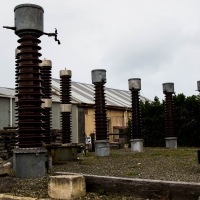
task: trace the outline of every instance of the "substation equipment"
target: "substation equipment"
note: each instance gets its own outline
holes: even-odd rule
[[[142,132],[141,115],[139,95],[139,91],[141,90],[141,79],[139,78],[132,78],[128,80],[129,88],[130,92],[131,90],[132,109],[131,129],[131,135],[130,139],[131,145],[131,151],[134,152],[143,152],[143,143]]]
[[[42,103],[46,103],[41,99],[43,98],[42,87],[41,68],[40,63],[42,62],[39,58],[42,54],[38,52],[41,48],[38,44],[41,42],[38,38],[43,35],[54,36],[59,45],[61,43],[57,38],[57,30],[53,33],[47,33],[43,32],[43,15],[44,11],[42,7],[34,4],[20,4],[14,8],[15,18],[15,27],[10,27],[4,26],[4,27],[15,31],[15,34],[20,38],[17,43],[21,44],[16,48],[19,50],[16,55],[16,89],[17,93],[16,95],[17,99],[16,106],[18,122],[17,137],[18,141],[13,152],[14,154],[13,159],[17,177],[26,178],[34,178],[43,176],[45,173],[45,160],[46,149],[43,147],[44,141],[49,141],[49,138],[46,138],[46,134],[43,127],[43,112]]]
[[[166,135],[165,140],[166,148],[175,149],[177,149],[177,139],[175,131],[175,123],[174,106],[173,95],[171,94],[174,94],[174,83],[163,83],[163,92],[165,95],[165,137]]]
[[[95,92],[95,123],[96,133],[95,148],[95,155],[98,156],[109,156],[110,154],[110,149],[108,136],[107,129],[107,116],[106,111],[105,92],[104,85],[106,82],[106,70],[102,69],[95,69],[94,71],[93,69],[91,73],[92,77],[92,83],[94,84]]]
[[[62,144],[66,144],[71,142],[72,135],[71,128],[71,114],[72,110],[71,97],[71,74],[72,76],[71,70],[61,70],[60,73],[60,82],[61,100],[61,116],[62,134]]]
[[[200,150],[197,150],[197,155],[198,155],[198,163],[200,164]],[[200,81],[197,81],[197,91],[199,91],[200,92]],[[199,122],[200,123],[200,121]],[[200,104],[200,103],[199,103]],[[200,105],[199,105],[200,106]],[[200,119],[199,119],[200,120]]]
[[[51,78],[52,64],[51,60],[48,60],[44,59],[40,65],[42,67],[41,70],[41,77],[43,81],[42,84],[42,91],[43,95],[42,100],[43,101],[42,106],[43,109],[42,114],[43,112],[42,121],[44,122],[43,126],[44,130],[43,131],[43,135],[45,136],[43,142],[46,144],[50,144],[52,140],[51,135],[51,130],[52,118],[51,120],[52,114],[52,99],[51,82]]]
[[[47,148],[47,154],[52,157],[52,160],[53,164],[71,160],[73,160],[77,159],[77,149],[78,149],[80,145],[78,144],[72,143],[71,118],[72,107],[71,100],[71,78],[72,74],[71,70],[66,70],[66,69],[60,71],[60,85],[61,97],[60,95],[61,100],[60,104],[61,120],[61,130],[60,134],[61,140],[61,144],[57,144],[53,142],[51,146]]]

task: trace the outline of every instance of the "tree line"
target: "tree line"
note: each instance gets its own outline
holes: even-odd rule
[[[195,95],[187,97],[183,94],[173,95],[174,108],[175,108],[174,112],[175,116],[176,132],[178,146],[196,147],[200,147],[200,133],[199,135],[200,129],[200,95]],[[165,147],[165,101],[160,102],[158,97],[154,97],[154,101],[150,102],[146,101],[147,102],[140,102],[141,109],[142,127],[142,131],[144,142],[144,146],[149,147]],[[128,140],[130,139],[131,124],[131,120],[129,120],[127,128],[125,130]]]

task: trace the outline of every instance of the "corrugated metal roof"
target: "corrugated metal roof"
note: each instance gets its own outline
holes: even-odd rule
[[[94,87],[92,84],[88,84],[75,82],[72,81],[71,83],[71,87],[72,93],[71,92],[72,99],[80,103],[93,104],[94,104]],[[106,101],[107,105],[122,107],[131,107],[131,95],[130,91],[121,90],[108,88],[105,87]],[[61,80],[53,78],[52,81],[52,89],[58,93],[59,93],[60,89],[60,85],[59,81]],[[143,101],[150,101],[150,100],[142,96],[140,96],[140,99]]]
[[[6,96],[10,96],[14,98],[15,93],[15,89],[11,88],[0,87],[0,95]]]
[[[15,89],[11,88],[0,87],[0,96],[6,97],[10,97],[15,98]],[[52,101],[56,102],[60,102],[60,97],[56,95],[52,95]]]
[[[71,95],[72,99],[72,103],[77,103],[94,104],[94,87],[92,84],[88,84],[75,82],[71,81],[72,88]],[[130,108],[131,106],[131,95],[130,91],[121,90],[108,88],[105,87],[105,89],[106,101],[107,105],[121,107],[126,107]],[[52,95],[52,101],[56,102],[60,102],[60,98],[58,95],[59,95],[60,87],[59,79],[54,79],[53,77],[52,82],[52,91],[56,93],[57,95]],[[15,89],[11,88],[0,87],[0,95],[3,96],[7,97],[12,96],[14,99],[15,93]],[[140,99],[143,101],[150,101],[150,100],[140,95]]]

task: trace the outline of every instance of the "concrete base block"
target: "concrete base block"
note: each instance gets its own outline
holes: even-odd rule
[[[174,149],[177,149],[177,137],[167,137],[165,138],[166,148]]]
[[[198,200],[200,193],[200,183],[188,182],[182,182],[168,181],[158,180],[142,179],[126,178],[106,176],[100,176],[84,174],[83,175],[86,181],[87,192],[99,192],[99,189],[102,189],[107,195],[112,194],[126,195],[128,194],[133,197],[147,200],[147,199],[172,200]],[[66,174],[66,172],[57,172],[56,174],[62,175]]]
[[[45,164],[46,158],[45,160],[46,149],[42,148],[19,148],[13,150],[14,155],[13,158],[13,164],[14,168],[16,171],[16,176],[20,178],[38,178],[44,176],[46,172],[45,168]]]
[[[69,174],[71,175],[66,175],[50,176],[50,179],[48,185],[48,194],[50,198],[66,200],[76,199],[77,198],[82,197],[86,195],[86,188],[85,179],[83,175],[75,174]]]
[[[11,167],[11,163],[9,162],[1,164],[0,165],[0,175],[3,175],[11,173],[10,172]]]
[[[96,140],[95,143],[95,154],[96,156],[100,156],[105,157],[103,156],[108,156],[110,155],[110,151],[109,140]]]
[[[134,152],[143,152],[143,139],[132,139],[130,140],[131,144],[131,151]]]
[[[61,163],[67,161],[76,160],[77,158],[77,150],[78,146],[75,146],[70,143],[71,144],[67,144],[60,146],[58,146],[47,148],[48,150],[47,154],[52,157],[52,163],[55,164],[61,162]]]

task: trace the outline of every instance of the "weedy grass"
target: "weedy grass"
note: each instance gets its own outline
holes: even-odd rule
[[[134,169],[136,169],[140,167],[138,166],[132,166],[129,168]]]
[[[152,157],[157,156],[161,156],[162,154],[158,152],[154,153],[149,155]]]
[[[196,148],[182,148],[182,147],[175,149],[158,148],[153,148],[147,147],[145,150],[145,151],[148,155],[148,151],[149,149],[152,153],[152,151],[154,152],[149,155],[150,156],[154,157],[155,156],[172,157],[189,157],[196,154]]]
[[[130,171],[125,174],[128,176],[137,176],[138,174],[139,173],[135,172]]]
[[[145,158],[146,156],[144,152],[138,152],[136,153],[132,152],[131,157],[134,158]]]
[[[106,195],[106,193],[104,189],[100,188],[98,192],[99,195]]]

